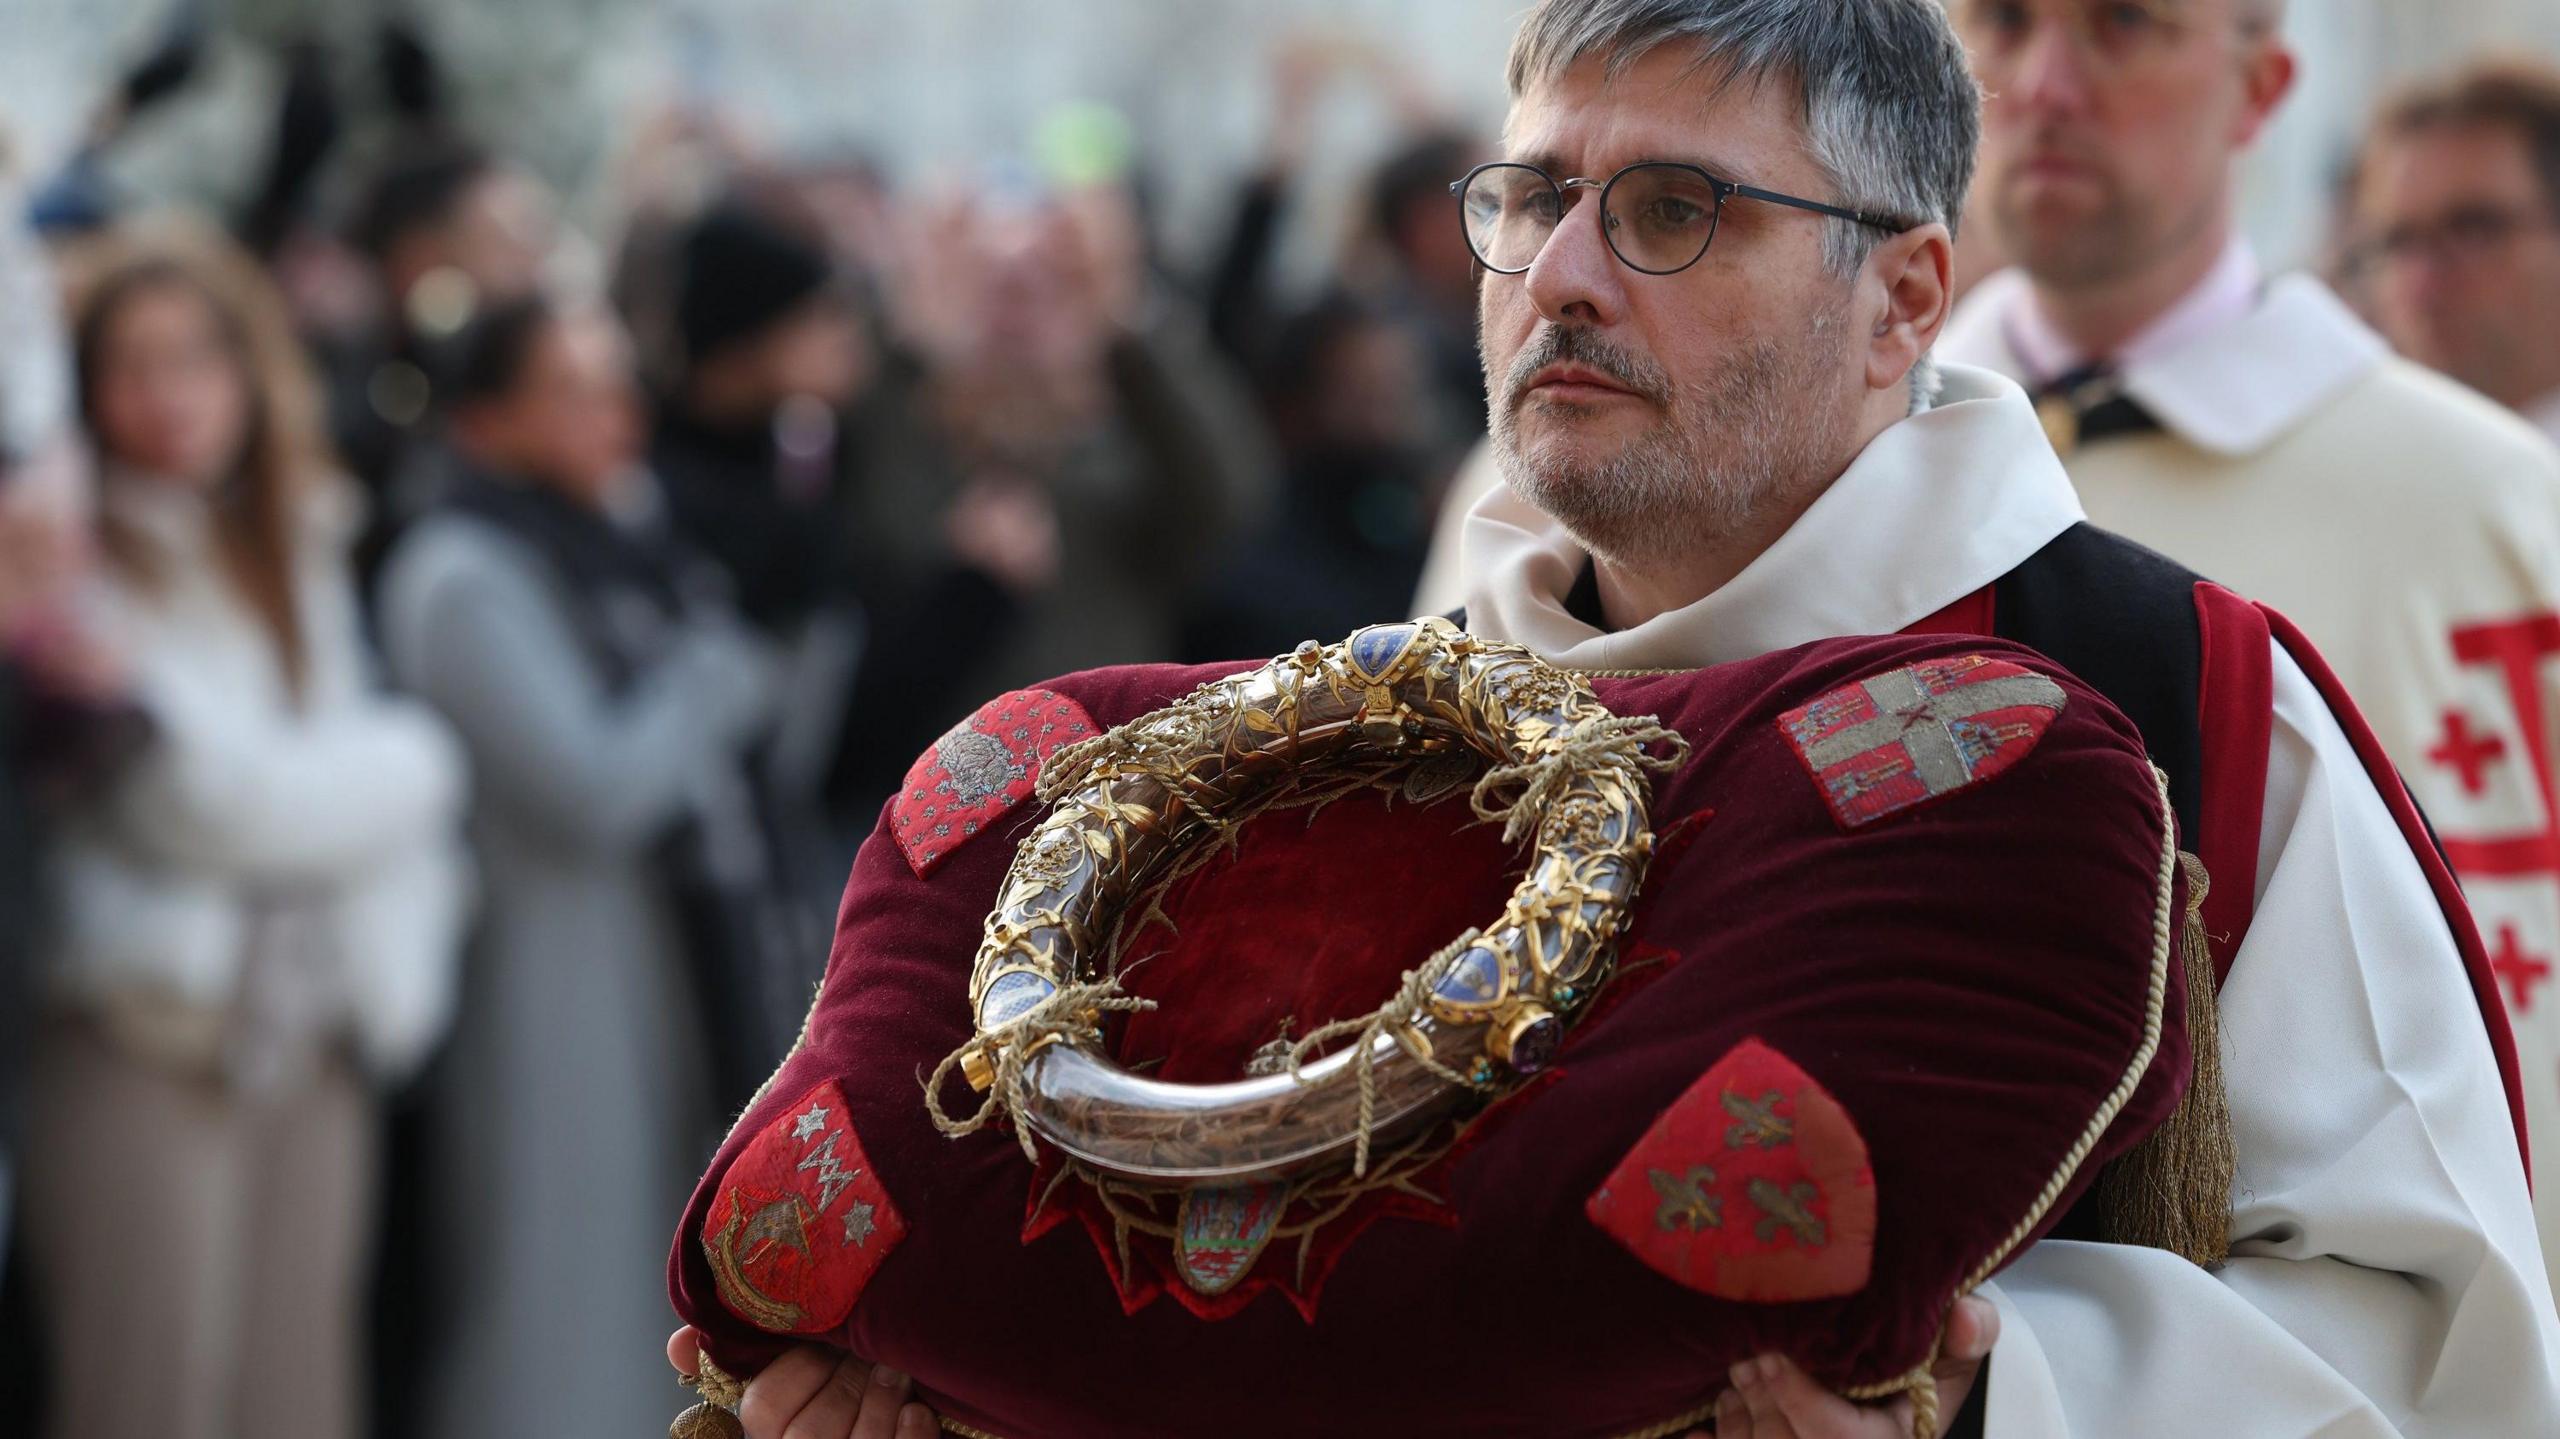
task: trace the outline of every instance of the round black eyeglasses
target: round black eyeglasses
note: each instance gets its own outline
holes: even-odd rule
[[[1481,164],[1453,185],[1469,250],[1487,270],[1506,275],[1528,271],[1566,211],[1566,190],[1598,189],[1604,238],[1620,261],[1642,274],[1667,275],[1687,269],[1705,255],[1715,236],[1725,201],[1737,197],[1796,208],[1896,233],[1910,225],[1887,216],[1840,207],[1721,179],[1697,166],[1675,161],[1648,161],[1625,167],[1604,183],[1586,178],[1555,179],[1538,167],[1513,161]]]

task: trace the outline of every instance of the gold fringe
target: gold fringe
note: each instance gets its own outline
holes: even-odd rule
[[[2165,1249],[2207,1269],[2218,1266],[2228,1258],[2230,1202],[2237,1164],[2219,1042],[2215,973],[2200,910],[2211,883],[2200,860],[2190,853],[2178,856],[2189,885],[2179,945],[2192,1064],[2189,1088],[2170,1118],[2135,1148],[2109,1165],[2096,1179],[2090,1197],[2106,1241]]]

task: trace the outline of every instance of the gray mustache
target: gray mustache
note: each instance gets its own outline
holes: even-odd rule
[[[1514,404],[1534,375],[1551,365],[1569,362],[1584,365],[1600,372],[1645,398],[1659,400],[1664,387],[1654,368],[1589,330],[1551,325],[1546,325],[1514,361],[1506,378],[1506,399]]]

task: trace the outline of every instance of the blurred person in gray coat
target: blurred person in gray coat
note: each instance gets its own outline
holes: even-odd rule
[[[662,1333],[665,1233],[722,1114],[694,969],[706,911],[740,915],[764,876],[749,756],[774,726],[782,683],[768,647],[733,617],[716,572],[673,541],[655,485],[637,461],[643,437],[626,339],[609,316],[527,302],[493,311],[466,344],[449,430],[471,472],[454,496],[403,536],[380,588],[386,649],[399,679],[445,713],[465,738],[478,778],[473,828],[486,876],[487,903],[434,1123],[439,1247],[449,1287],[450,1349],[428,1361],[426,1435],[479,1436],[501,1412],[511,1433],[618,1439],[664,1424],[655,1355]]]

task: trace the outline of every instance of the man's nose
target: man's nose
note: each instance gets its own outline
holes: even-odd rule
[[[1524,277],[1529,296],[1542,317],[1555,324],[1610,325],[1624,316],[1626,271],[1611,252],[1603,228],[1602,208],[1597,195],[1588,194],[1564,213]]]
[[[2088,109],[2097,92],[2097,80],[2083,46],[2066,23],[2047,18],[2035,23],[2009,67],[2007,84],[1994,86],[1995,97],[2002,91],[2031,114],[2078,114]]]
[[[2414,246],[2395,258],[2392,287],[2402,295],[2411,309],[2420,312],[2432,312],[2448,301],[2463,279],[2464,264],[2439,241]]]

